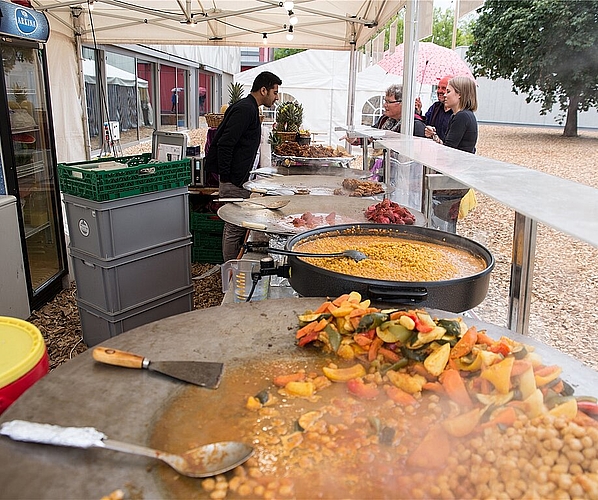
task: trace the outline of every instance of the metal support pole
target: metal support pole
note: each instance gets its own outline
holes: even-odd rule
[[[509,296],[509,307],[508,328],[522,334],[528,334],[529,326],[528,322],[529,318],[533,279],[533,271],[535,256],[537,225],[536,221],[516,212],[515,214],[512,257]]]

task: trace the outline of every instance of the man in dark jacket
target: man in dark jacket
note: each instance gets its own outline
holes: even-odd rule
[[[435,132],[443,142],[448,128],[448,124],[453,114],[451,109],[445,107],[445,96],[448,82],[452,77],[452,75],[447,75],[439,80],[437,87],[437,101],[433,103],[425,114],[425,124],[435,130],[426,127],[425,136],[431,139]],[[421,102],[418,97],[416,100],[416,113],[421,114]]]
[[[250,172],[254,164],[261,140],[261,124],[259,116],[259,106],[271,107],[278,98],[278,86],[282,84],[282,80],[271,72],[262,72],[255,79],[249,95],[233,104],[226,111],[224,117],[211,143],[206,155],[205,166],[207,173],[214,172],[219,175],[219,197],[249,198],[250,192],[243,188],[243,184],[249,179]],[[223,256],[225,261],[237,258],[243,244],[246,229],[225,222],[223,234]]]

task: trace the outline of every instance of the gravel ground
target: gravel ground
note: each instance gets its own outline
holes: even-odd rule
[[[598,249],[539,224],[538,229],[529,335],[572,355],[594,369],[598,369],[598,337],[592,334],[598,327],[598,314],[596,307],[598,296]],[[598,132],[581,131],[578,138],[563,138],[561,130],[551,129],[481,125],[477,154],[510,163],[521,165],[598,188]],[[496,266],[491,276],[489,292],[485,301],[473,311],[484,321],[502,326],[507,325],[510,266],[514,212],[478,193],[478,205],[458,226],[458,234],[478,240],[486,245],[496,258]],[[31,316],[29,320],[40,328],[46,340],[52,369],[87,349],[81,338],[81,329],[75,299],[76,290],[74,285],[60,293],[56,298]],[[194,264],[192,272],[195,286],[195,309],[219,305],[222,299],[220,275],[210,264]],[[189,131],[189,145],[205,144],[206,128]],[[124,151],[125,155],[151,151],[151,143],[145,143]]]

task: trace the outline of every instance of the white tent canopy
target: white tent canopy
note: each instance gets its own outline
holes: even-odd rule
[[[317,133],[316,139],[336,147],[340,138],[345,134],[341,131],[335,131],[335,127],[346,126],[347,115],[348,83],[350,53],[327,50],[309,50],[235,74],[235,81],[243,84],[247,94],[255,77],[262,71],[271,71],[282,79],[283,84],[279,89],[285,94],[289,94],[302,104],[304,111],[303,127]],[[365,102],[372,97],[384,95],[386,89],[392,84],[402,83],[401,77],[388,74],[377,64],[357,73],[355,95],[356,125],[360,124],[361,111]],[[425,109],[429,101],[430,87],[424,85],[422,99]]]
[[[263,46],[263,37],[265,33],[270,46],[294,48],[320,48],[340,50],[349,50],[354,45],[358,47],[362,46],[383,27],[385,23],[404,6],[407,0],[329,0],[325,1],[295,0],[292,12],[297,16],[298,22],[293,28],[293,40],[287,40],[291,17],[280,0],[211,0],[205,3],[188,0],[111,0],[91,1],[94,9],[90,12],[87,1],[43,0],[32,0],[32,5],[38,10],[46,13],[53,25],[61,24],[65,34],[70,30],[79,34],[83,43],[97,43],[101,44],[134,43],[234,46]]]

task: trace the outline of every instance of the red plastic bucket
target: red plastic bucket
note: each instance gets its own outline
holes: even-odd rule
[[[44,340],[38,328],[26,321],[9,317],[0,316],[0,415],[24,392],[47,373],[49,369],[49,360]]]

